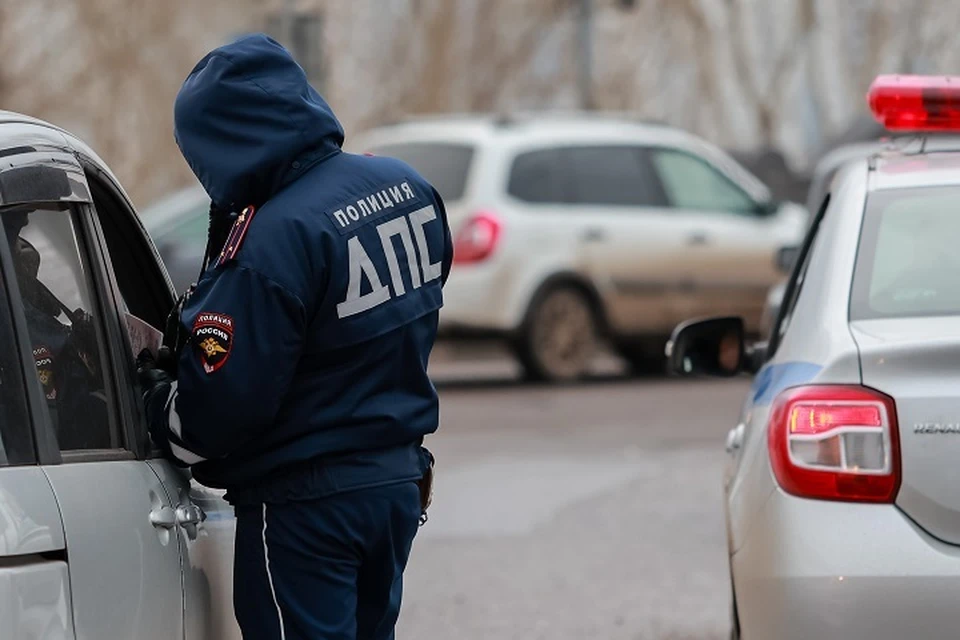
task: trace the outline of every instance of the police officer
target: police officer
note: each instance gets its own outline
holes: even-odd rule
[[[144,356],[140,375],[153,438],[207,486],[225,488],[237,515],[234,610],[246,639],[391,639],[399,610],[403,571],[427,501],[423,477],[431,475],[432,459],[421,440],[438,427],[438,397],[426,371],[442,303],[441,288],[451,264],[452,245],[443,205],[436,191],[411,167],[394,159],[347,154],[341,150],[345,132],[332,112],[285,49],[264,35],[252,35],[215,50],[201,60],[184,83],[175,104],[175,134],[182,153],[211,198],[214,211],[238,213],[221,248],[182,305],[178,325],[186,345],[175,345],[175,378]]]

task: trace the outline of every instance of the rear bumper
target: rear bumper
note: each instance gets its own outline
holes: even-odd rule
[[[774,490],[752,527],[742,547],[734,554],[731,561],[742,633],[746,640],[830,638],[884,640],[957,638],[960,634],[960,549],[931,538],[894,506],[838,503],[799,499]]]
[[[454,266],[444,287],[444,304],[440,314],[440,333],[447,336],[466,335],[472,336],[502,335],[512,332],[519,325],[519,318],[523,311],[516,308],[516,304],[510,301],[515,298],[511,293],[515,283],[504,270],[498,269],[496,263],[476,265],[458,265]]]

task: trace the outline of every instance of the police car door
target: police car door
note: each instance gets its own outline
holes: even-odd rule
[[[125,392],[130,401],[132,414],[131,429],[142,446],[141,453],[164,486],[172,508],[165,516],[174,518],[168,531],[178,539],[182,563],[184,594],[184,636],[187,640],[230,639],[241,638],[232,609],[232,570],[235,524],[233,509],[223,499],[223,492],[209,490],[195,482],[188,471],[174,466],[150,445],[132,365],[125,377]],[[146,320],[151,325],[162,326],[167,312],[173,305],[172,295],[150,243],[142,231],[128,202],[108,177],[90,175],[90,185],[97,212],[96,231],[99,235],[104,257],[104,267],[117,312],[128,327],[130,318]],[[133,335],[124,335],[119,345],[124,363],[133,363]]]
[[[4,240],[0,249],[4,274],[17,323],[34,359],[34,370],[25,382],[42,399],[36,408],[38,457],[60,510],[70,585],[70,599],[77,638],[137,638],[153,640],[179,640],[183,634],[182,588],[177,533],[168,526],[175,511],[158,476],[137,456],[138,444],[131,433],[119,382],[124,374],[114,344],[120,328],[104,288],[92,226],[93,212],[84,175],[73,154],[36,145],[16,147],[23,152],[6,155],[0,178],[0,197],[6,205],[0,211]]]

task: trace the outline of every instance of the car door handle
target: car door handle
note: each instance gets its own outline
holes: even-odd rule
[[[606,234],[604,230],[597,228],[591,228],[586,230],[581,237],[584,242],[601,242],[606,240]]]
[[[203,522],[206,518],[205,512],[197,505],[191,503],[178,506],[176,513],[176,522],[182,526],[197,525]]]
[[[745,427],[745,426],[742,422],[728,432],[726,443],[726,450],[728,454],[733,454],[741,448]]]
[[[687,244],[695,246],[704,245],[709,244],[709,239],[708,235],[704,232],[695,232],[687,235]]]
[[[171,529],[177,525],[177,513],[170,506],[163,506],[151,511],[149,518],[152,525],[157,528]]]
[[[192,503],[179,505],[176,511],[177,521],[186,534],[188,540],[195,540],[198,536],[200,524],[207,518],[205,512],[198,506]]]

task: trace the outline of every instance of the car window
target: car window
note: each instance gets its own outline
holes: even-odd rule
[[[663,206],[665,202],[660,184],[650,168],[644,150],[638,147],[622,146],[598,146],[594,147],[572,147],[564,149],[573,189],[573,201],[579,204],[600,205],[649,206]]]
[[[26,392],[22,375],[21,355],[13,329],[13,323],[8,304],[2,304],[0,310],[0,466],[27,464],[35,461],[32,433],[26,402]],[[9,288],[4,281],[1,285],[5,293]]]
[[[665,190],[670,206],[675,208],[708,211],[718,211],[753,215],[757,210],[757,203],[743,190],[722,173],[703,159],[688,153],[671,149],[652,149],[651,154],[652,162]]]
[[[89,173],[87,177],[96,212],[106,245],[106,257],[111,267],[121,298],[122,311],[128,312],[156,327],[162,327],[173,303],[161,271],[154,258],[143,232],[136,223],[135,215],[106,181]],[[205,246],[206,212],[199,216],[203,229],[203,241]]]
[[[507,190],[509,194],[523,201],[534,203],[559,203],[568,202],[567,186],[564,176],[561,152],[557,149],[545,149],[518,154],[512,163]]]
[[[137,354],[145,347],[155,351],[173,301],[165,280],[142,231],[136,223],[136,215],[108,182],[88,174],[89,182],[99,225],[105,244],[103,255],[113,276],[111,288],[123,325],[121,357],[117,376],[120,403],[125,415],[132,419],[132,437],[137,441],[135,446],[143,448],[145,454],[150,454],[145,419],[138,389],[134,362]],[[199,218],[206,223],[205,212]]]
[[[452,143],[403,143],[372,148],[370,151],[376,155],[397,158],[409,164],[427,180],[440,194],[444,201],[451,202],[459,200],[464,196],[467,180],[474,155],[474,149],[471,145]]]
[[[110,412],[111,393],[105,383],[103,330],[91,290],[88,265],[84,262],[78,209],[52,206],[48,208],[20,207],[5,210],[1,215],[13,260],[38,376],[31,382],[41,386],[61,451],[121,449],[123,443]]]
[[[816,215],[812,221],[802,245],[792,273],[787,283],[779,314],[772,329],[767,353],[768,358],[774,355],[783,337],[788,329],[797,303],[804,284],[806,275],[816,243],[819,237],[818,231],[829,206],[830,198],[829,193],[824,199]]]
[[[938,187],[873,192],[868,198],[858,253],[851,304],[851,319],[960,315],[960,255],[955,249],[960,235],[960,191],[956,187]]]

